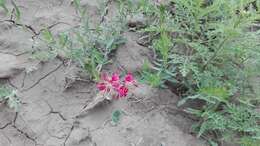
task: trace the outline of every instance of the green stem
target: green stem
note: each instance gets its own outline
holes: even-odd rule
[[[228,42],[228,38],[227,38],[223,40],[217,48],[217,49],[212,56],[204,65],[202,68],[203,72],[209,64],[217,57],[218,53],[222,50],[223,46],[226,42],[227,40]]]

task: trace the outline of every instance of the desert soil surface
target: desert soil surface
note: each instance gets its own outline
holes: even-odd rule
[[[76,116],[93,100],[97,93],[96,84],[87,80],[76,80],[80,69],[74,65],[59,59],[55,59],[44,63],[30,59],[31,55],[30,52],[37,44],[37,40],[39,35],[44,28],[48,27],[54,35],[78,25],[79,19],[74,8],[70,0],[17,0],[15,1],[21,12],[21,19],[17,25],[10,20],[10,16],[6,16],[2,10],[0,12],[0,72],[1,84],[8,86],[17,91],[17,94],[21,101],[21,106],[17,114],[13,109],[9,109],[5,104],[0,104],[0,146],[202,146],[206,145],[204,141],[195,137],[190,128],[193,122],[182,110],[177,108],[176,103],[180,99],[169,90],[152,88],[146,85],[141,84],[134,90],[132,95],[126,99],[118,100],[103,104],[80,116]],[[119,66],[124,68],[132,72],[136,72],[141,66],[145,57],[149,56],[149,49],[136,43],[138,35],[132,32],[126,32],[127,43],[119,48],[115,53],[115,63],[106,68],[107,72],[111,72]],[[98,13],[98,2],[95,0],[82,0],[82,5],[87,8],[87,14],[91,17],[93,22],[99,22],[97,15]],[[111,113],[116,110],[121,110],[123,113],[118,124],[112,124],[111,119]],[[115,8],[113,2],[108,5],[108,13],[106,19],[112,15]]]

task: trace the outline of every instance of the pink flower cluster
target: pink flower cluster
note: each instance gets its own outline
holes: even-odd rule
[[[117,73],[113,73],[112,76],[109,76],[109,75],[105,73],[101,75],[101,80],[98,84],[97,82],[97,87],[101,93],[102,92],[108,94],[108,96],[111,96],[116,99],[122,98],[127,96],[129,91],[129,87],[133,85],[136,86],[136,81],[131,73],[129,73],[125,76],[123,80],[121,80],[119,74]]]

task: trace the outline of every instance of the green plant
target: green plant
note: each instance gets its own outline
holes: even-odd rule
[[[112,122],[114,125],[118,124],[122,115],[122,111],[120,110],[117,110],[113,111],[111,118],[112,120]]]
[[[0,0],[0,7],[2,7],[7,14],[9,10],[7,9],[6,5],[6,1],[4,0]]]
[[[18,111],[20,105],[20,101],[16,94],[17,94],[17,91],[9,89],[9,88],[2,86],[0,86],[0,103],[5,102],[3,103],[7,103],[7,105],[11,108],[15,109],[15,111]]]
[[[141,75],[141,80],[144,82],[146,82],[153,87],[166,87],[163,84],[161,77],[162,77],[161,72],[159,70],[161,69],[157,68],[154,68],[155,70],[158,69],[157,72],[151,69],[150,70],[149,64],[146,60],[145,63],[143,65],[142,71],[141,73],[142,77]]]
[[[147,0],[141,0],[135,10],[144,14],[149,20],[148,26],[140,31],[150,39],[150,47],[154,53],[154,59],[150,61],[152,65],[149,69],[145,68],[142,74],[144,80],[153,85],[161,84],[163,87],[165,82],[171,82],[171,85],[181,86],[185,92],[181,96],[187,97],[180,101],[179,105],[183,105],[188,100],[200,100],[204,102],[203,106],[196,109],[189,109],[187,111],[198,116],[201,120],[196,127],[197,127],[198,136],[216,131],[219,135],[215,136],[221,140],[225,137],[225,133],[235,137],[242,137],[247,136],[256,139],[259,134],[259,115],[253,114],[254,109],[259,103],[259,97],[250,80],[255,79],[259,76],[260,54],[260,30],[253,30],[251,29],[254,24],[259,23],[260,17],[259,2],[252,0],[232,0],[228,1],[222,0],[172,0],[167,4],[156,4]],[[252,128],[247,127],[248,123]]]
[[[122,35],[123,30],[124,26],[123,24],[124,22],[119,15],[112,20],[108,22],[108,21],[97,24],[92,25],[89,19],[85,14],[85,10],[80,6],[80,1],[74,0],[75,7],[79,11],[81,19],[81,23],[79,27],[71,29],[66,32],[58,34],[56,38],[47,28],[42,33],[42,38],[47,45],[49,50],[41,50],[34,53],[33,57],[45,61],[55,57],[59,56],[63,58],[70,59],[75,62],[79,64],[94,80],[99,80],[101,70],[103,66],[111,62],[111,53],[119,47],[120,45],[125,43],[125,40]]]
[[[21,16],[21,13],[19,8],[13,0],[11,0],[11,5],[12,3],[13,9],[11,15],[11,20],[13,20],[13,16],[16,16],[15,17],[15,21],[19,21]],[[0,0],[0,7],[4,10],[6,14],[9,14],[9,9],[8,8],[5,0]],[[13,14],[14,12],[14,15]]]
[[[216,111],[214,108],[220,108],[215,105],[215,104],[207,102],[207,104],[203,108],[198,110],[194,109],[187,109],[187,112],[191,113],[201,118],[202,118],[198,124],[194,126],[198,133],[198,137],[209,132],[210,132],[214,131],[216,135],[220,135],[223,134],[224,138],[228,138],[231,136],[237,137],[240,136],[246,136],[250,135],[252,137],[250,138],[259,139],[258,135],[259,137],[260,128],[258,124],[260,117],[259,113],[255,112],[251,107],[231,104],[220,106],[224,109]],[[231,140],[233,139],[228,139]]]
[[[13,5],[16,19],[16,21],[19,21],[21,16],[21,13],[19,8],[13,0],[11,0],[12,5]]]
[[[241,146],[256,146],[260,145],[260,140],[253,139],[249,137],[244,137],[240,140],[239,144],[240,142]]]

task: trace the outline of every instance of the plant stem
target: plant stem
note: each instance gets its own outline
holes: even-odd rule
[[[202,70],[203,72],[206,68],[211,62],[212,61],[215,59],[220,51],[221,49],[222,51],[222,48],[225,43],[228,39],[229,38],[227,38],[223,40],[220,44],[217,49],[214,53],[212,57],[206,62],[202,68]]]

